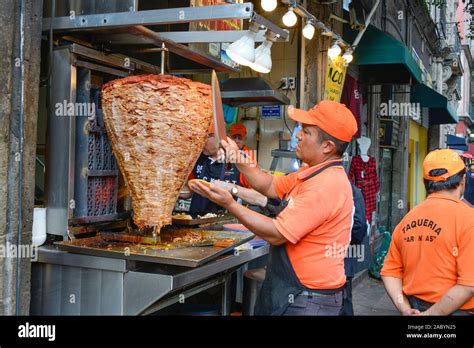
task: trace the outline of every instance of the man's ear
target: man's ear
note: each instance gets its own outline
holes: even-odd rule
[[[325,145],[323,149],[323,153],[325,154],[329,154],[335,151],[336,150],[336,146],[334,142],[330,140],[326,140],[325,143]]]
[[[466,174],[464,174],[458,187],[460,196],[461,198],[464,195],[466,186]]]

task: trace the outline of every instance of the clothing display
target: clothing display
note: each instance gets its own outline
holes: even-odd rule
[[[359,90],[357,80],[350,76],[351,75],[346,75],[344,86],[341,97],[341,103],[345,104],[353,114],[356,119],[358,128],[357,134],[356,132],[355,137],[356,138],[360,137],[361,131],[361,106],[363,102],[362,96]]]
[[[376,209],[377,198],[376,197],[379,190],[379,182],[376,167],[376,162],[375,157],[369,156],[369,160],[366,163],[359,154],[353,157],[349,173],[349,179],[361,190],[364,197],[365,203],[366,217],[370,224],[372,221],[372,214]]]

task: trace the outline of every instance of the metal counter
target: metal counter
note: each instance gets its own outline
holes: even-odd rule
[[[155,264],[145,262],[70,253],[58,250],[55,246],[39,247],[37,261],[32,264],[31,303],[31,315],[135,315],[152,313],[176,302],[180,299],[191,296],[216,285],[223,284],[222,309],[221,314],[229,315],[229,306],[230,276],[241,266],[268,254],[269,245],[256,249],[233,254],[227,254],[196,268]]]

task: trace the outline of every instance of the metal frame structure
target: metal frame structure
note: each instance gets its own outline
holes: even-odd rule
[[[144,315],[153,313],[177,302],[182,298],[186,298],[210,288],[222,284],[221,315],[230,315],[230,275],[244,265],[267,255],[269,250],[269,245],[253,250],[227,255],[196,268],[190,268],[146,263],[112,258],[77,254],[59,251],[54,247],[39,247],[37,261],[32,264],[32,282],[31,315]]]
[[[253,15],[254,7],[252,3],[244,3],[242,4],[234,4],[210,6],[174,8],[154,10],[108,13],[85,15],[56,17],[52,21],[50,17],[43,20],[43,31],[49,30],[52,25],[53,31],[65,31],[99,29],[106,29],[135,26],[138,25],[157,25],[185,23],[231,19],[251,19]]]
[[[102,175],[115,176],[116,172],[97,172],[77,173],[78,164],[87,169],[87,159],[83,157],[83,152],[75,147],[85,147],[82,143],[77,144],[77,137],[84,132],[88,119],[84,115],[66,116],[57,116],[54,109],[57,104],[83,102],[90,86],[90,71],[93,70],[119,77],[127,76],[134,72],[158,73],[159,68],[150,64],[128,57],[120,55],[111,55],[75,44],[61,47],[54,51],[54,62],[51,80],[51,103],[52,107],[48,121],[47,163],[45,177],[46,181],[45,190],[47,202],[47,233],[67,237],[68,226],[70,221],[75,217],[74,210],[76,206],[76,194],[84,196],[85,190],[81,179],[85,175],[93,176]],[[82,222],[103,221],[103,217],[96,217],[96,221],[81,219]],[[109,219],[120,218],[121,214],[111,215]],[[77,206],[78,210],[84,210],[84,207]]]
[[[38,260],[32,265],[32,314],[102,314],[131,315],[152,313],[178,301],[177,293],[190,296],[216,285],[223,285],[222,314],[229,314],[230,275],[243,265],[268,254],[268,246],[231,255],[227,254],[192,269],[182,266],[157,264],[141,261],[88,255],[59,251],[56,247],[45,246],[38,249]],[[74,214],[76,194],[84,196],[84,173],[78,171],[78,167],[84,168],[86,160],[77,140],[87,128],[86,115],[59,116],[54,113],[56,104],[86,102],[94,70],[115,77],[122,77],[140,72],[158,74],[162,69],[152,64],[122,54],[107,54],[93,48],[88,42],[84,45],[75,43],[55,49],[51,57],[53,61],[50,84],[50,102],[46,165],[47,233],[67,238],[70,223],[102,222],[109,218],[113,221],[124,217],[122,213],[88,219]],[[252,3],[145,11],[115,12],[64,17],[46,18],[43,22],[43,31],[51,30],[59,36],[77,39],[76,33],[92,33],[104,42],[121,44],[133,36],[133,45],[154,44],[159,50],[165,48],[171,52],[218,71],[230,72],[239,70],[222,63],[219,59],[192,50],[182,43],[198,42],[204,38],[205,42],[231,42],[244,32],[228,32],[158,33],[145,26],[150,25],[226,19],[245,19],[254,21],[277,35],[279,41],[288,40],[288,33],[255,13]],[[95,170],[85,174],[96,176],[116,176],[117,170]],[[264,31],[260,31],[258,40],[263,40]],[[70,301],[73,294],[76,301]]]
[[[294,10],[297,14],[311,22],[316,28],[323,31],[326,35],[331,37],[341,46],[346,49],[355,50],[367,28],[370,23],[371,19],[375,12],[381,0],[376,0],[370,12],[367,17],[364,29],[360,31],[352,44],[350,44],[343,40],[341,36],[333,31],[325,24],[319,20],[313,15],[297,0],[282,0],[283,3],[289,6],[294,8]]]
[[[200,53],[182,44],[186,43],[209,42],[233,42],[243,35],[243,31],[191,32],[162,33],[151,30],[146,25],[157,25],[187,23],[231,19],[251,20],[261,25],[267,30],[276,34],[278,41],[287,41],[289,36],[288,31],[282,29],[258,14],[254,12],[254,7],[252,3],[248,3],[195,7],[169,8],[168,9],[107,13],[49,18],[43,19],[43,31],[52,30],[57,33],[91,32],[93,30],[95,34],[103,32],[103,37],[99,37],[99,41],[114,45],[133,44],[154,44],[159,49],[164,45],[171,52],[221,72],[235,72],[239,70],[225,64],[210,55]],[[110,34],[110,29],[120,30],[120,34]],[[258,41],[264,41],[263,33],[259,34]]]

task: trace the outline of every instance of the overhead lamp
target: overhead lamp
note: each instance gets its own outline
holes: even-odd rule
[[[352,62],[353,58],[352,49],[347,49],[344,53],[342,57],[345,61],[348,64]]]
[[[262,0],[261,2],[261,6],[263,10],[267,12],[271,12],[275,10],[277,6],[277,0]]]
[[[278,37],[278,35],[272,32],[268,31],[265,35],[265,40],[255,51],[255,61],[248,66],[257,72],[264,73],[269,73],[272,67],[271,48],[274,42]]]
[[[273,42],[269,40],[265,40],[255,51],[255,61],[248,66],[258,72],[265,73],[269,73],[272,67],[271,49]]]
[[[259,25],[253,21],[248,32],[242,37],[230,45],[226,48],[226,53],[231,60],[241,65],[245,66],[249,66],[255,59],[255,39],[259,30]]]
[[[288,11],[282,18],[283,24],[288,27],[290,27],[294,26],[297,22],[297,17],[294,11],[293,7],[289,7]]]
[[[306,39],[310,40],[314,37],[315,31],[315,27],[312,22],[311,20],[308,20],[302,31],[303,35]]]
[[[328,50],[328,56],[329,56],[331,60],[333,60],[338,56],[340,55],[342,50],[341,49],[337,42],[338,41],[334,41],[333,45]]]

